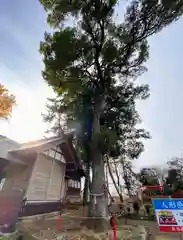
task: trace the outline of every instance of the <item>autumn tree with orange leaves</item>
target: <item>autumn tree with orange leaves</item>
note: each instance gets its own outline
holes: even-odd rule
[[[12,107],[15,103],[15,96],[9,93],[8,89],[6,89],[1,83],[0,85],[0,118],[8,118],[10,115],[12,111]]]

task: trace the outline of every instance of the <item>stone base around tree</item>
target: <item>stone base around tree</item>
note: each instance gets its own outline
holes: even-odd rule
[[[110,225],[110,220],[108,219],[95,219],[89,218],[91,219],[86,219],[86,221],[84,221],[83,225],[87,227],[85,228],[92,230],[96,232],[104,232],[112,227]]]

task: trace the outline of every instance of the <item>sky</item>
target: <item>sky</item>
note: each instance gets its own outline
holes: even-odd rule
[[[43,67],[39,50],[39,43],[43,38],[44,32],[48,27],[46,23],[46,14],[38,0],[1,0],[0,17],[0,83],[2,83],[16,96],[17,104],[13,109],[12,118],[7,121],[0,120],[0,134],[4,135],[18,142],[23,142],[42,138],[48,126],[42,121],[41,113],[45,111],[46,97],[53,97],[53,92],[46,84],[41,76],[41,71]],[[147,63],[148,71],[137,81],[150,84],[151,94],[149,99],[137,104],[142,120],[142,125],[151,132],[152,139],[145,142],[145,151],[139,159],[134,162],[137,167],[156,165],[162,165],[173,156],[180,156],[183,152],[183,93],[183,68],[182,64],[183,46],[183,33],[179,30],[183,28],[183,18],[169,27],[168,27],[158,34],[149,39],[150,47],[150,57]],[[123,11],[124,6],[119,6],[119,12]]]

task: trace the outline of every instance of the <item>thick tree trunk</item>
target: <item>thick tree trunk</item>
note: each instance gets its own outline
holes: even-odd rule
[[[106,160],[109,172],[111,178],[115,188],[119,196],[120,200],[120,202],[124,203],[123,202],[123,197],[118,187],[113,175],[110,164],[109,163],[108,159]]]
[[[93,229],[96,231],[104,231],[108,229],[109,227],[109,215],[107,199],[107,189],[105,185],[105,173],[104,162],[99,145],[98,137],[100,133],[100,115],[103,109],[104,103],[104,99],[99,96],[98,100],[96,102],[96,107],[93,118],[93,133],[92,135],[90,148],[92,173],[92,179],[90,196],[89,215],[90,219],[89,224],[87,224],[88,227]]]
[[[90,217],[94,218],[94,220],[90,220],[90,224],[87,226],[97,231],[103,231],[109,228],[109,215],[107,199],[107,189],[105,185],[105,180],[104,163],[103,159],[101,156],[100,152],[95,152],[95,158],[93,159],[92,168],[92,183],[90,195],[89,218]]]

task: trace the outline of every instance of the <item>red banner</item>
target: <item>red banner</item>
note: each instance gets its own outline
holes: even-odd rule
[[[159,227],[161,232],[183,232],[183,227],[175,226],[161,226]]]

